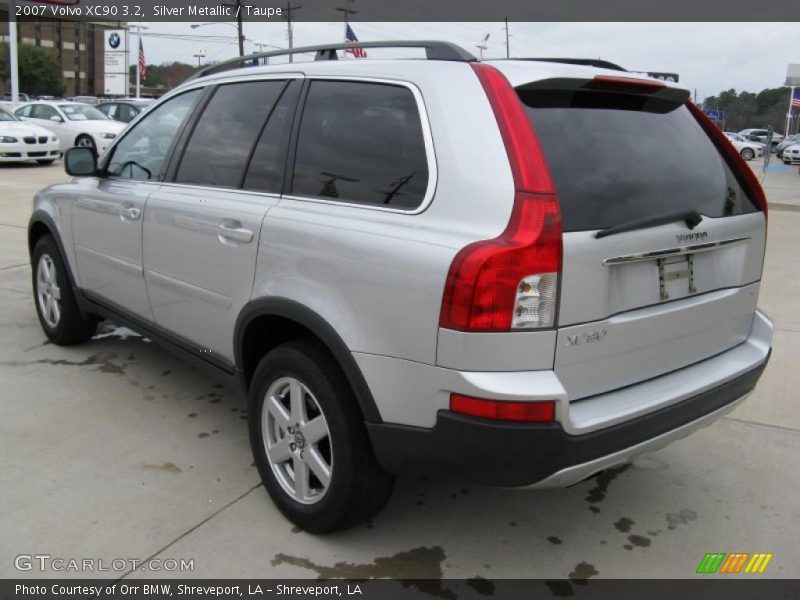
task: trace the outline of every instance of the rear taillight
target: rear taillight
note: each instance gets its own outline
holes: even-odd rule
[[[767,200],[763,190],[754,173],[724,134],[703,112],[700,108],[691,102],[686,102],[687,108],[714,144],[724,159],[748,197],[752,199],[767,218],[768,214]]]
[[[555,418],[555,401],[538,401],[524,402],[481,399],[454,393],[450,397],[450,410],[460,414],[495,420],[526,422],[552,422]]]
[[[561,218],[549,171],[535,134],[515,90],[498,70],[485,64],[474,63],[473,68],[486,93],[498,124],[509,160],[515,186],[515,198],[510,220],[505,230],[499,237],[470,244],[459,252],[451,265],[446,283],[439,326],[464,331],[508,331],[514,329],[553,328],[555,321],[558,281],[562,260]]]

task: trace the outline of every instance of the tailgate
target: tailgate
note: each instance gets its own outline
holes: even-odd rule
[[[661,95],[652,89],[584,89],[580,83],[551,80],[517,88],[544,151],[560,203],[564,234],[555,369],[571,400],[606,392],[674,371],[720,353],[744,341],[749,334],[757,301],[766,237],[765,217],[743,186],[673,88]],[[693,211],[703,219],[674,218],[670,223],[658,218]],[[597,237],[601,230],[617,228],[612,235]],[[638,223],[633,229],[624,229],[628,223]]]

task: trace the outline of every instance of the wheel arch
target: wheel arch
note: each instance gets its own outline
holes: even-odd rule
[[[373,396],[359,367],[348,347],[332,326],[320,315],[298,302],[283,297],[254,299],[243,307],[237,319],[234,332],[234,348],[235,364],[243,386],[247,390],[258,362],[271,349],[294,339],[315,339],[326,349],[341,369],[353,391],[365,420],[371,423],[378,423],[382,421]]]
[[[68,255],[65,251],[58,227],[55,221],[51,215],[42,209],[38,209],[34,211],[29,220],[28,229],[28,245],[29,255],[32,265],[33,257],[33,251],[37,242],[44,236],[49,235],[54,239],[63,260],[67,268],[66,270],[70,285],[75,287],[75,278],[72,272],[73,268],[68,259]]]

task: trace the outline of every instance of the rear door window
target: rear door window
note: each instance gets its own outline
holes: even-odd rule
[[[177,182],[201,185],[239,188],[241,184],[250,155],[272,109],[285,86],[286,81],[256,81],[223,85],[218,88],[204,110],[188,142],[175,178]]]
[[[661,102],[627,94],[534,89],[526,90],[523,86],[518,91],[541,145],[555,184],[561,207],[564,231],[577,231],[601,229],[625,222],[684,209],[693,209],[711,218],[757,211],[756,206],[748,199],[713,144],[683,104],[666,101]]]
[[[407,87],[377,83],[316,80],[311,83],[302,116],[297,145],[291,194],[346,202],[409,209],[420,207],[427,190],[429,173],[421,120],[414,94]]]

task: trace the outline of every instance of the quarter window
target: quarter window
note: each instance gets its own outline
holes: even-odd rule
[[[297,147],[292,188],[292,194],[356,203],[409,209],[419,207],[424,199],[429,177],[421,120],[413,93],[406,87],[375,83],[332,81],[313,81],[310,86],[302,117]]]
[[[158,180],[166,166],[168,153],[178,132],[201,93],[199,88],[172,98],[154,109],[142,120],[135,125],[114,148],[113,153],[106,170],[109,175],[125,179],[146,180]]]
[[[224,85],[219,87],[200,118],[189,140],[176,176],[177,182],[214,186],[233,187],[238,188],[241,184],[248,160],[258,137],[285,85],[285,81],[260,81]]]

